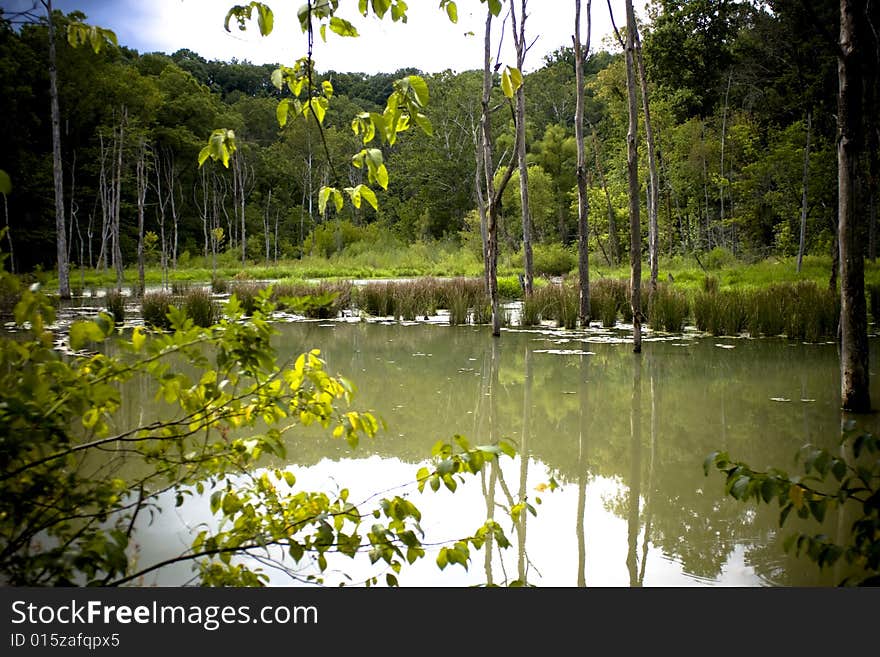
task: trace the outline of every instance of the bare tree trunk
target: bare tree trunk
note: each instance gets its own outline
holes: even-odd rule
[[[630,286],[631,305],[633,317],[633,351],[640,354],[642,341],[641,328],[642,319],[641,304],[641,237],[637,133],[638,111],[636,97],[636,81],[634,59],[635,41],[635,19],[632,0],[626,0],[626,17],[627,23],[625,55],[626,59],[629,122],[627,137],[627,165],[629,196],[630,233],[630,263],[631,267]]]
[[[642,93],[642,105],[643,109],[649,170],[649,179],[647,199],[647,206],[649,218],[649,248],[650,280],[652,290],[656,290],[659,264],[659,241],[658,218],[659,194],[659,180],[655,154],[656,154],[650,110],[647,80],[639,35],[634,20],[633,23],[633,36],[637,60],[639,80]]]
[[[531,219],[528,189],[528,170],[526,156],[525,103],[525,95],[524,84],[516,90],[515,107],[517,138],[517,158],[520,175],[519,185],[520,189],[523,239],[524,285],[524,295],[531,296],[533,288],[532,223]],[[515,2],[512,0],[510,6],[511,25],[516,52],[517,68],[522,71],[527,49],[525,42],[525,26],[527,15],[527,0],[521,0],[521,14],[518,22],[515,9]]]
[[[65,217],[63,185],[63,173],[61,153],[60,114],[58,99],[57,76],[57,62],[55,42],[55,32],[52,0],[41,0],[47,12],[49,51],[49,70],[51,121],[53,157],[53,174],[55,205],[56,243],[56,251],[59,282],[59,296],[63,299],[70,299],[69,266],[67,251],[66,224]]]
[[[160,262],[163,289],[167,287],[168,280],[167,253],[165,229],[166,217],[166,210],[169,200],[173,200],[173,189],[169,190],[167,197],[163,190],[163,182],[166,176],[163,149],[157,146],[152,153],[155,177],[154,188],[156,193],[157,221],[159,228]]]
[[[113,184],[113,215],[112,219],[113,227],[113,259],[117,282],[117,289],[121,290],[124,280],[124,272],[120,238],[121,202],[121,184],[123,172],[123,159],[125,128],[125,124],[127,120],[127,109],[124,105],[121,110],[116,157],[117,157]]]
[[[720,205],[720,211],[719,224],[722,235],[722,244],[723,244],[725,209],[725,198],[724,194],[726,182],[725,179],[725,158],[726,136],[728,105],[729,93],[732,81],[733,69],[729,71],[724,99],[724,103],[722,115],[722,123],[720,139],[719,201]]]
[[[99,204],[100,202],[102,219],[101,230],[101,244],[95,268],[97,272],[103,266],[106,273],[108,256],[108,247],[107,245],[110,234],[110,195],[107,177],[106,164],[108,155],[104,143],[103,135],[99,131],[100,157],[100,166],[98,186]]]
[[[5,227],[6,237],[9,244],[10,266],[10,270],[13,274],[16,273],[13,243],[11,235],[11,231],[9,219],[7,196],[4,192],[3,194],[4,215],[5,221]]]
[[[271,204],[272,190],[270,187],[268,194],[267,204],[264,216],[264,230],[265,252],[265,262],[268,267],[270,260],[270,247],[271,243],[270,234],[270,210]]]
[[[516,160],[512,159],[496,189],[493,176],[494,164],[490,117],[490,105],[492,82],[491,55],[491,30],[492,12],[487,10],[484,41],[483,91],[481,102],[481,135],[482,141],[486,190],[487,218],[487,239],[486,270],[492,318],[492,335],[496,337],[500,336],[501,320],[497,278],[498,240],[498,220],[500,199],[514,169]]]
[[[802,178],[802,201],[800,223],[799,248],[797,259],[797,272],[800,273],[802,268],[802,263],[805,251],[806,223],[807,217],[808,201],[809,166],[811,133],[812,111],[808,111],[807,115],[806,138],[806,143],[804,151],[803,180]]]
[[[137,295],[143,297],[145,290],[145,262],[144,243],[145,203],[148,185],[147,172],[147,144],[142,137],[138,146],[136,165],[136,181],[138,226],[137,263],[138,269],[138,284]]]
[[[488,253],[488,226],[487,211],[483,191],[481,177],[485,178],[484,156],[482,140],[480,136],[482,126],[477,126],[473,132],[474,144],[476,153],[475,184],[475,193],[480,219],[481,249],[484,265],[484,288],[487,294],[489,290],[489,271],[487,265],[489,256]]]
[[[858,225],[858,194],[859,168],[864,139],[861,115],[864,79],[860,59],[863,45],[860,40],[856,0],[840,0],[840,47],[838,57],[839,92],[838,99],[838,220],[841,298],[840,335],[841,397],[843,410],[855,412],[869,412],[871,408],[869,389],[869,358],[867,332],[867,314],[864,290],[864,265],[861,247],[861,232]]]
[[[587,0],[586,7],[587,30],[586,49],[582,49],[580,28],[581,16],[581,0],[575,0],[575,33],[573,38],[575,59],[576,93],[575,132],[577,151],[577,167],[576,172],[578,203],[578,259],[579,281],[579,322],[582,327],[587,327],[591,318],[589,264],[589,228],[588,224],[589,206],[587,191],[584,132],[584,89],[583,58],[589,55],[591,31],[591,1]]]

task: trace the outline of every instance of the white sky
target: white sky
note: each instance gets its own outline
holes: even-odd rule
[[[233,4],[247,4],[246,0],[55,0],[56,8],[68,12],[77,8],[88,15],[88,22],[114,30],[121,44],[137,49],[141,53],[157,51],[171,53],[181,48],[193,50],[208,60],[247,60],[253,63],[274,63],[291,64],[305,53],[306,44],[294,13],[302,0],[264,0],[275,12],[275,29],[269,37],[260,37],[255,20],[246,32],[239,31],[233,19],[230,33],[223,28],[225,14]],[[354,23],[362,36],[358,38],[343,38],[329,32],[326,45],[317,35],[314,55],[317,69],[350,72],[392,72],[402,67],[413,66],[427,73],[449,69],[456,71],[482,68],[482,43],[486,7],[477,0],[457,0],[459,21],[453,25],[439,8],[438,0],[409,0],[408,24],[393,24],[388,15],[383,21],[362,19],[357,12],[355,0],[340,0],[340,14]],[[526,25],[527,41],[537,40],[527,55],[525,69],[529,71],[541,67],[544,56],[563,46],[570,46],[574,19],[574,2],[570,0],[530,0]],[[592,1],[592,50],[599,49],[611,31],[606,1]],[[510,27],[508,22],[504,27],[502,63],[514,65]],[[625,21],[623,0],[612,0],[618,27]],[[7,9],[32,4],[32,0],[0,0]],[[493,58],[497,49],[500,19],[494,19]],[[643,19],[646,0],[635,0],[636,11]],[[586,37],[586,19],[582,14],[582,39]]]

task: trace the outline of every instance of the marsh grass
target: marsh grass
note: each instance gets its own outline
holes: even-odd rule
[[[122,324],[125,319],[125,297],[121,291],[117,290],[108,290],[105,299],[105,306],[107,311],[113,318],[115,324]]]
[[[337,317],[343,312],[351,308],[353,301],[353,284],[349,281],[324,281],[317,283],[295,283],[289,282],[277,283],[272,286],[271,299],[279,310],[288,310],[301,313],[306,317],[313,319],[332,319]]]
[[[174,299],[173,295],[169,292],[165,291],[154,291],[145,293],[141,301],[141,313],[144,323],[148,326],[162,330],[166,330],[170,328],[170,321],[167,315],[173,303]]]
[[[603,278],[590,283],[590,308],[592,317],[598,319],[604,328],[611,328],[615,326],[620,312],[621,300],[626,298],[625,282],[607,278]]]
[[[689,316],[690,305],[686,294],[668,284],[660,283],[656,289],[647,293],[647,310],[648,324],[650,329],[676,333],[682,331]]]
[[[220,310],[210,291],[200,287],[188,289],[182,297],[182,307],[187,316],[192,319],[195,325],[204,328],[210,327],[220,319]]]
[[[267,286],[254,282],[237,282],[229,286],[230,293],[235,296],[239,303],[242,310],[245,315],[252,315],[256,308],[257,304],[257,295]]]

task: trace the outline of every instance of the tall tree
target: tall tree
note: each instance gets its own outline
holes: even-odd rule
[[[641,94],[649,172],[647,207],[649,218],[649,251],[650,279],[652,290],[656,290],[658,273],[659,249],[658,209],[659,201],[659,182],[654,135],[651,117],[647,77],[637,25],[633,22],[633,33]]]
[[[577,166],[576,170],[578,205],[578,259],[579,281],[579,321],[582,327],[587,326],[591,316],[589,278],[589,232],[588,227],[589,205],[587,193],[586,162],[584,136],[584,87],[583,64],[584,58],[589,54],[591,31],[591,1],[587,0],[586,9],[587,30],[585,52],[582,47],[580,27],[581,19],[581,0],[575,0],[575,32],[573,37],[575,57],[576,99],[575,124],[575,136],[577,147]]]
[[[47,13],[49,56],[50,105],[51,113],[53,177],[54,189],[57,266],[59,281],[59,294],[62,299],[67,299],[71,297],[69,277],[69,267],[66,232],[66,225],[64,203],[64,190],[63,167],[61,155],[60,112],[58,99],[57,62],[55,38],[55,27],[52,0],[40,0]]]
[[[839,86],[838,101],[838,235],[841,296],[840,338],[841,397],[843,410],[857,412],[869,412],[871,407],[869,388],[869,359],[866,304],[864,286],[864,256],[861,248],[863,235],[860,229],[859,185],[862,181],[860,168],[865,139],[862,115],[865,78],[864,64],[866,59],[863,50],[868,44],[865,32],[869,24],[866,3],[855,0],[840,0],[840,21],[838,67]]]
[[[494,179],[494,159],[491,124],[491,95],[493,76],[491,49],[491,34],[492,18],[500,12],[500,4],[490,2],[485,24],[484,48],[483,84],[481,102],[481,119],[480,128],[483,156],[482,165],[485,182],[485,195],[487,230],[485,268],[492,315],[492,335],[496,337],[500,336],[501,320],[497,276],[498,244],[498,223],[500,211],[500,200],[516,166],[516,159],[512,158],[497,184]],[[505,95],[510,99],[522,81],[518,70],[512,72],[508,69],[504,73],[502,79],[502,88]]]
[[[525,84],[517,89],[515,97],[515,120],[517,135],[517,160],[520,174],[519,179],[519,186],[521,202],[523,245],[524,285],[524,293],[527,297],[532,294],[533,286],[532,222],[530,211],[528,188],[528,166],[526,157],[525,94]],[[518,20],[515,0],[511,0],[510,11],[511,25],[516,53],[517,69],[522,72],[527,48],[525,41],[525,26],[527,15],[527,0],[521,0],[521,12]]]
[[[638,111],[636,95],[635,50],[635,38],[636,30],[635,17],[632,0],[626,0],[626,31],[625,54],[628,101],[627,168],[629,199],[630,231],[630,263],[631,267],[630,286],[631,305],[633,318],[633,351],[640,354],[642,341],[641,330],[642,317],[641,304],[641,236],[637,133],[638,129]]]

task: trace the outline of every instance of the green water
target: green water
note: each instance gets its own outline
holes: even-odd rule
[[[290,465],[303,489],[350,488],[355,502],[377,494],[408,494],[424,513],[425,543],[437,543],[473,533],[489,516],[501,522],[513,546],[474,553],[468,570],[453,565],[441,572],[434,563],[435,550],[398,577],[402,586],[454,586],[523,580],[539,586],[831,586],[847,572],[841,567],[819,571],[810,561],[784,553],[783,541],[794,527],[819,528],[791,521],[780,531],[777,508],[740,503],[724,495],[722,474],[703,475],[702,462],[711,451],[723,450],[757,468],[776,466],[795,472],[794,455],[805,442],[831,448],[840,440],[840,422],[837,350],[834,344],[804,344],[785,341],[648,335],[641,356],[633,355],[625,333],[510,330],[494,341],[487,327],[452,327],[435,323],[293,322],[279,325],[278,347],[283,357],[320,347],[329,371],[347,376],[358,386],[354,407],[375,412],[385,420],[388,429],[355,449],[318,431],[306,430],[289,439]],[[416,472],[438,439],[449,439],[457,433],[480,445],[502,439],[515,444],[519,454],[456,490],[419,493],[414,484]],[[207,519],[203,506],[188,506],[141,528],[142,563],[181,551],[189,539],[179,520],[191,526]],[[359,582],[378,571],[366,561],[332,560],[327,582]],[[508,518],[507,509],[524,495],[537,511],[516,525]],[[832,513],[823,530],[833,537],[847,530],[847,519]],[[146,583],[177,582],[188,578],[187,570],[168,571]],[[266,569],[276,586],[296,583],[276,570]],[[863,427],[876,431],[873,418],[861,419]],[[300,574],[316,572],[311,564],[303,563]]]

